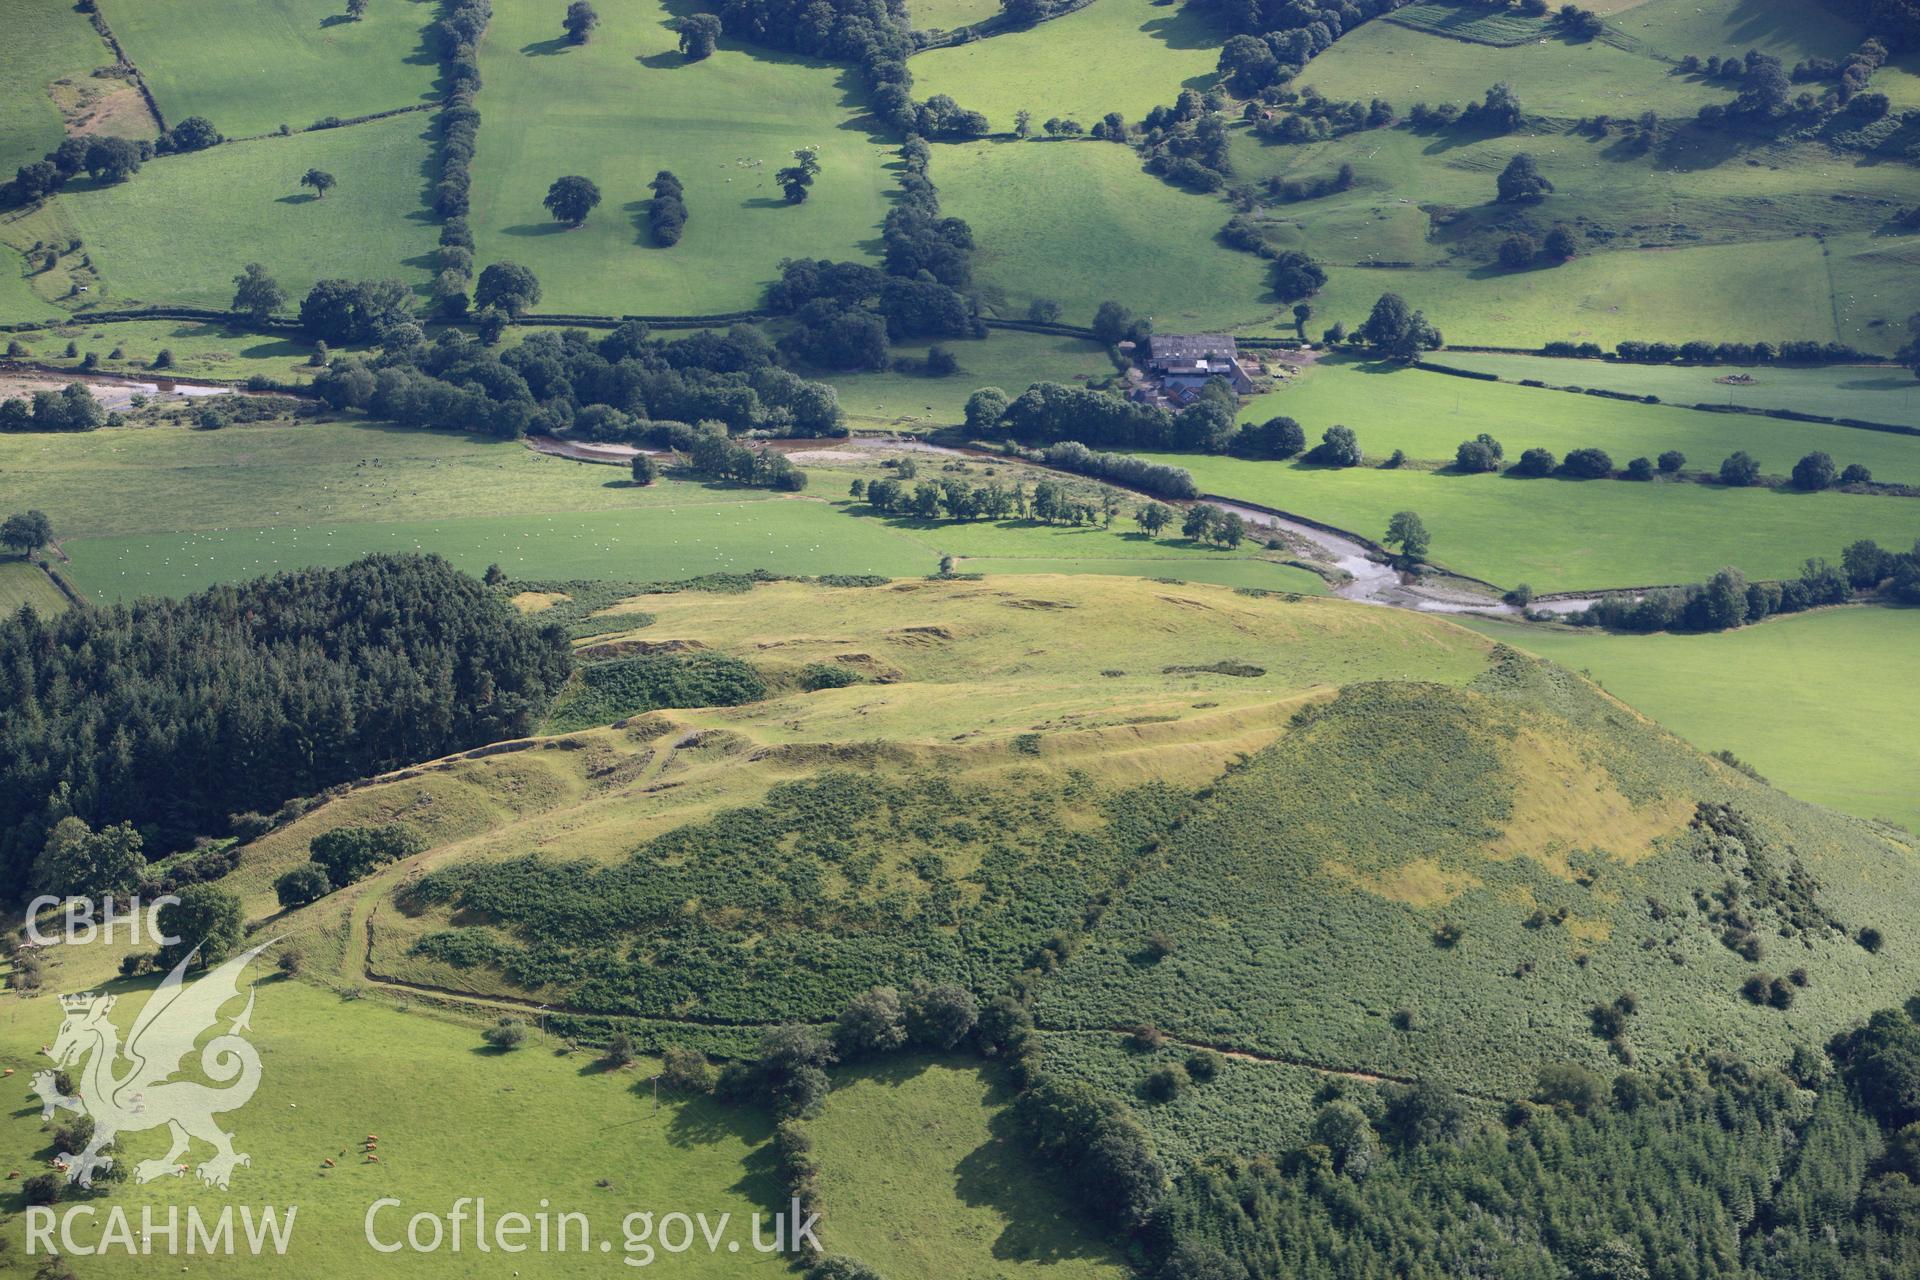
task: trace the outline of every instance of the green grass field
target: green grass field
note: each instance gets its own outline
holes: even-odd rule
[[[141,70],[169,123],[193,114],[206,117],[230,137],[269,133],[284,124],[299,130],[327,116],[352,118],[432,100],[438,64],[422,33],[437,15],[429,0],[390,0],[369,6],[363,20],[349,21],[339,0],[205,0],[185,7],[162,0],[107,0],[102,7],[129,57]]]
[[[282,381],[306,381],[319,371],[307,363],[313,347],[297,337],[260,334],[205,321],[129,321],[88,324],[83,317],[55,328],[21,331],[8,336],[20,342],[33,362],[77,369],[88,351],[99,355],[101,369],[148,381],[158,377],[242,379],[258,374]],[[149,366],[161,350],[173,352],[172,369],[156,371]],[[68,341],[78,344],[81,356],[69,358],[64,354]],[[122,359],[111,357],[114,350],[123,351]]]
[[[990,0],[918,0],[909,7],[913,27],[917,30],[949,30],[975,23],[999,12],[1000,6]]]
[[[53,96],[54,82],[63,78],[93,89],[113,88],[123,81],[93,79],[93,69],[112,65],[112,56],[83,14],[61,0],[0,0],[0,30],[6,31],[9,50],[4,77],[0,75],[0,171],[10,174],[20,165],[36,161],[59,144],[66,133],[62,113]],[[152,136],[151,119],[142,109],[148,127],[145,136]]]
[[[39,567],[10,556],[0,562],[0,615],[10,616],[22,607],[29,606],[43,614],[57,613],[67,608],[67,599]]]
[[[1798,458],[1816,449],[1829,452],[1840,466],[1861,461],[1882,481],[1920,483],[1920,437],[1746,415],[1715,414],[1671,405],[1650,405],[1470,379],[1334,356],[1317,362],[1279,389],[1242,405],[1243,422],[1284,414],[1299,419],[1312,442],[1334,421],[1353,427],[1369,454],[1382,458],[1398,447],[1415,459],[1452,463],[1458,443],[1486,431],[1503,443],[1509,465],[1528,447],[1546,447],[1560,457],[1576,447],[1601,447],[1623,468],[1635,456],[1655,457],[1674,448],[1688,456],[1688,470],[1716,472],[1722,459],[1742,448],[1760,460],[1768,474],[1786,476]],[[1580,384],[1582,375],[1594,375],[1596,385],[1639,391],[1634,367],[1587,361],[1553,361],[1442,352],[1433,357],[1442,364],[1491,369],[1490,360],[1517,376],[1543,376],[1533,366],[1553,366],[1545,380]],[[1872,383],[1884,399],[1898,403],[1901,392],[1884,389],[1895,370],[1783,370],[1785,383],[1805,371],[1807,392],[1853,379]],[[1648,369],[1657,382],[1666,374],[1724,392],[1711,379],[1723,369]],[[1761,382],[1741,396],[1753,404],[1774,375],[1760,370]],[[1710,398],[1706,392],[1672,397],[1683,402]],[[1914,403],[1920,407],[1920,382],[1915,387]]]
[[[1886,818],[1920,831],[1920,743],[1912,738],[1920,719],[1920,698],[1907,682],[1876,679],[1871,673],[1898,670],[1920,643],[1920,614],[1912,610],[1853,608],[1817,611],[1719,634],[1631,636],[1573,629],[1469,621],[1473,629],[1591,675],[1612,693],[1706,751],[1730,750],[1793,795],[1865,817]]]
[[[1443,364],[1496,374],[1505,381],[1540,380],[1552,386],[1580,386],[1640,395],[1652,394],[1671,405],[1710,404],[1788,410],[1920,428],[1920,381],[1901,367],[1777,367],[1733,369],[1713,367],[1657,366],[1472,352],[1448,352],[1432,357]],[[1730,385],[1720,379],[1744,374],[1754,379],[1750,384]],[[1912,441],[1908,450],[1920,455],[1920,441]]]
[[[1711,336],[1725,340],[1837,339],[1821,246],[1813,239],[1785,239],[1746,244],[1593,253],[1556,267],[1514,272],[1463,264],[1420,270],[1329,270],[1329,285],[1311,300],[1319,324],[1343,319],[1351,329],[1383,292],[1397,292],[1428,314],[1450,341],[1534,348],[1553,338],[1600,342],[1605,347],[1627,338]]]
[[[1416,3],[1394,11],[1388,16],[1394,23],[1418,30],[1479,43],[1507,46],[1538,40],[1550,33],[1551,23],[1546,17],[1531,17],[1510,8],[1488,13],[1443,3]]]
[[[1783,4],[1724,3],[1697,4],[1684,0],[1649,0],[1645,3],[1618,6],[1616,12],[1597,5],[1611,28],[1674,59],[1696,51],[1703,58],[1713,51],[1758,49],[1782,58],[1788,65],[1814,55],[1841,58],[1862,40],[1861,28],[1834,11]]]
[[[430,150],[427,115],[408,114],[348,128],[255,141],[154,161],[125,183],[94,189],[71,188],[55,202],[84,241],[103,282],[90,296],[113,307],[166,302],[225,308],[233,296],[232,279],[249,260],[264,263],[295,301],[320,277],[393,278],[421,284],[438,234],[420,204]],[[296,185],[309,166],[334,173],[339,184],[322,200]],[[192,233],[170,238],[164,251],[155,250],[156,228],[186,218]]]
[[[1181,577],[1302,592],[1320,589],[1313,575],[1269,561],[1250,545],[1236,552],[1198,548],[1177,537],[1149,542],[1122,516],[1112,528],[877,518],[843,499],[851,475],[881,475],[877,468],[810,467],[815,486],[803,499],[783,500],[761,491],[675,480],[635,489],[622,469],[547,457],[520,444],[346,422],[235,426],[216,432],[169,427],[106,430],[82,435],[0,435],[0,467],[20,505],[46,510],[71,560],[70,577],[83,592],[100,599],[179,593],[299,565],[342,563],[371,551],[431,550],[476,573],[496,561],[518,578],[651,580],[760,568],[785,573],[869,573],[912,577],[934,572],[943,554],[982,561],[1001,572],[1047,573],[1062,570]]]
[[[1698,581],[1730,563],[1754,577],[1793,577],[1810,555],[1836,560],[1845,544],[1862,537],[1901,547],[1920,534],[1920,506],[1908,499],[1770,490],[1729,490],[1707,485],[1468,476],[1371,467],[1341,470],[1193,455],[1156,455],[1191,470],[1203,491],[1246,499],[1308,516],[1378,538],[1394,512],[1408,508],[1421,514],[1432,535],[1431,559],[1447,567],[1506,587],[1524,581],[1541,593]]]
[[[633,580],[679,579],[704,573],[761,569],[790,574],[837,572],[909,576],[933,572],[939,556],[912,541],[895,537],[878,523],[849,519],[815,501],[712,502],[701,487],[674,485],[668,496],[682,498],[627,510],[338,524],[73,539],[63,545],[72,557],[71,578],[90,598],[109,599],[152,593],[174,595],[304,565],[343,564],[371,552],[435,552],[471,573],[498,562],[514,577],[546,579],[609,577]]]
[[[1862,163],[1822,145],[1786,142],[1734,147],[1711,135],[1681,134],[1645,155],[1620,138],[1548,129],[1500,136],[1374,129],[1310,146],[1269,144],[1236,126],[1231,149],[1238,180],[1318,177],[1351,163],[1358,179],[1350,192],[1255,210],[1274,245],[1309,251],[1333,277],[1314,303],[1319,328],[1335,318],[1350,322],[1384,289],[1396,290],[1426,309],[1452,341],[1534,347],[1555,336],[1613,343],[1625,338],[1837,339],[1888,354],[1904,340],[1904,320],[1920,301],[1912,270],[1916,239],[1888,233],[1887,211],[1909,200],[1910,181],[1894,166]],[[1492,266],[1500,240],[1517,230],[1541,237],[1557,221],[1581,228],[1585,256],[1563,265],[1512,271]],[[1520,210],[1492,203],[1498,170],[1521,150],[1533,154],[1557,190],[1540,204]],[[1411,264],[1412,269],[1345,271],[1365,263]],[[1479,54],[1499,59],[1527,52],[1480,47]],[[1316,69],[1350,43],[1344,40],[1311,65]]]
[[[0,435],[0,463],[21,503],[47,511],[61,537],[99,537],[161,532],[212,532],[265,525],[307,526],[389,521],[425,523],[486,512],[495,517],[626,510],[675,502],[684,486],[633,489],[618,468],[580,464],[535,453],[521,444],[348,421],[301,425],[236,425],[217,432],[174,428],[107,430],[79,435],[43,434]],[[765,497],[750,490],[705,490],[705,502],[727,504]]]
[[[1022,1150],[1004,1110],[1008,1093],[991,1071],[965,1061],[948,1063],[915,1055],[878,1066],[841,1071],[824,1114],[808,1126],[821,1172],[822,1201],[831,1207],[833,1224],[822,1235],[826,1251],[858,1257],[886,1277],[937,1276],[953,1280],[1011,1280],[1040,1275],[1066,1280],[1099,1277],[1115,1280],[1130,1273],[1116,1249],[1090,1235],[1045,1174]]]
[[[746,1234],[753,1214],[777,1211],[781,1190],[760,1150],[770,1131],[764,1117],[703,1101],[655,1106],[646,1083],[655,1067],[646,1059],[623,1071],[604,1071],[589,1052],[560,1053],[557,1040],[502,1055],[482,1050],[477,1027],[276,978],[259,982],[249,1038],[264,1063],[259,1089],[249,1104],[221,1117],[252,1164],[235,1171],[230,1192],[204,1187],[193,1177],[120,1185],[98,1207],[152,1208],[163,1222],[170,1206],[214,1216],[236,1202],[296,1208],[295,1227],[286,1255],[273,1263],[276,1274],[301,1277],[389,1275],[396,1265],[422,1276],[470,1276],[476,1256],[470,1220],[461,1252],[378,1254],[368,1245],[363,1222],[376,1199],[398,1198],[375,1222],[383,1241],[403,1235],[412,1213],[447,1214],[458,1197],[486,1196],[489,1214],[577,1211],[590,1217],[592,1249],[536,1254],[539,1275],[604,1276],[625,1256],[622,1219],[633,1211],[731,1214],[741,1253],[656,1252],[655,1259],[689,1275],[784,1274],[778,1257],[753,1253]],[[54,999],[24,1000],[10,993],[0,1001],[0,1058],[17,1072],[0,1133],[9,1167],[32,1171],[48,1158],[37,1106],[23,1107],[30,1073],[48,1064],[36,1047],[51,1041],[61,1022]],[[83,1261],[87,1276],[150,1275],[157,1260],[117,1252]],[[243,1277],[264,1264],[245,1255],[193,1257],[193,1273]],[[24,1221],[15,1182],[5,1195],[13,1257],[24,1257]],[[113,985],[122,995],[114,1017],[124,1032],[151,982]],[[165,1135],[150,1132],[127,1137],[126,1152],[135,1161],[162,1155]],[[379,1163],[366,1162],[360,1146],[367,1133],[379,1135]],[[101,1223],[82,1220],[75,1234],[97,1240]],[[259,967],[271,974],[272,952]]]
[[[27,266],[24,257],[9,247],[0,244],[0,315],[15,321],[54,314],[53,308],[35,294],[26,274]]]
[[[1230,214],[1223,202],[1175,189],[1144,173],[1133,150],[1109,142],[982,142],[941,147],[934,155],[931,174],[941,193],[944,211],[969,221],[978,242],[975,277],[1000,290],[1017,316],[1035,296],[1061,301],[1067,322],[1087,325],[1100,302],[1112,298],[1153,319],[1162,331],[1253,326],[1275,331],[1284,308],[1272,295],[1259,259],[1227,248],[1213,239]]]
[[[703,314],[755,307],[784,256],[862,258],[875,250],[891,187],[890,151],[867,129],[851,75],[840,68],[727,45],[701,63],[683,62],[665,8],[650,1],[606,10],[589,45],[568,46],[560,27],[561,7],[510,6],[497,10],[482,49],[482,125],[475,164],[472,218],[479,262],[508,259],[531,267],[543,284],[542,310],[604,313]],[[673,171],[685,186],[689,218],[682,240],[670,249],[654,245],[646,228],[647,184],[661,168]],[[597,182],[605,199],[582,229],[570,230],[553,221],[541,203],[551,181],[565,174],[581,174]],[[773,177],[794,148],[820,147],[821,173],[805,205],[787,206]]]
[[[842,407],[857,428],[888,426],[912,432],[963,422],[965,400],[980,386],[997,386],[1014,396],[1037,380],[1072,384],[1088,378],[1110,377],[1115,372],[1103,349],[1089,340],[995,329],[984,339],[941,343],[960,361],[957,373],[939,379],[900,369],[877,373],[816,375],[836,386]],[[893,347],[896,359],[923,360],[928,343]]]
[[[1628,52],[1601,41],[1571,43],[1555,39],[1503,49],[1455,40],[1390,23],[1368,22],[1338,40],[1329,50],[1315,57],[1299,79],[1333,99],[1366,101],[1379,96],[1404,109],[1416,102],[1464,104],[1480,98],[1497,81],[1512,85],[1529,114],[1568,118],[1607,112],[1631,117],[1650,109],[1665,115],[1692,115],[1701,105],[1731,97],[1725,90],[1673,74],[1671,66],[1646,52]]]
[[[927,52],[912,61],[917,93],[946,93],[967,107],[985,112],[996,131],[1011,131],[1017,111],[1031,111],[1036,132],[1044,121],[1055,116],[1073,118],[1088,127],[1113,110],[1134,123],[1156,105],[1171,104],[1182,88],[1211,86],[1224,32],[1193,9],[1156,0],[1095,0],[1085,8],[1030,28]]]

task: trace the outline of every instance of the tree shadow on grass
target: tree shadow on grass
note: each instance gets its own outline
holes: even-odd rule
[[[519,224],[502,229],[502,234],[520,237],[539,237],[563,233],[573,228],[557,222],[534,224]]]
[[[677,1108],[666,1128],[667,1142],[676,1148],[685,1149],[731,1140],[757,1145],[767,1142],[773,1131],[772,1117],[761,1107],[750,1105],[727,1106],[708,1096],[678,1097],[662,1091],[660,1104]],[[652,1106],[654,1076],[649,1075],[633,1084],[631,1092]]]
[[[955,1195],[966,1205],[993,1209],[1003,1220],[1003,1227],[991,1246],[994,1259],[1056,1263],[1072,1259],[1113,1261],[1112,1250],[1074,1229],[1075,1217],[1041,1179],[1010,1109],[998,1111],[988,1122],[989,1141],[963,1157],[955,1169]]]
[[[310,193],[295,193],[276,198],[277,203],[292,205],[300,205],[316,201],[320,198]]]
[[[575,46],[569,38],[563,36],[547,40],[534,42],[521,47],[520,52],[527,56],[551,56],[563,53]]]
[[[635,60],[643,66],[654,70],[667,70],[690,65],[685,57],[676,50],[667,50],[652,54],[639,56]]]

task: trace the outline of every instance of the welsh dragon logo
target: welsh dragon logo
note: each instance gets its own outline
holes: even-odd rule
[[[37,1073],[32,1086],[42,1102],[43,1121],[62,1108],[93,1118],[94,1134],[81,1153],[62,1152],[58,1158],[69,1182],[90,1188],[95,1173],[111,1167],[112,1157],[99,1154],[122,1134],[167,1127],[172,1141],[165,1157],[138,1162],[132,1171],[137,1182],[184,1174],[188,1166],[180,1161],[194,1138],[214,1148],[213,1154],[196,1169],[200,1179],[225,1190],[235,1167],[252,1163],[215,1121],[215,1114],[239,1109],[253,1097],[262,1075],[259,1055],[241,1033],[248,1030],[255,997],[249,988],[244,1010],[199,1050],[200,1073],[222,1087],[176,1078],[203,1033],[219,1023],[221,1009],[240,995],[239,978],[246,967],[271,941],[224,962],[190,985],[183,978],[198,948],[173,969],[140,1012],[123,1047],[109,1016],[117,997],[95,993],[61,996],[65,1017],[54,1045],[46,1050],[60,1070],[80,1064],[78,1091],[70,1097],[59,1090],[55,1069]],[[131,1065],[116,1073],[122,1058]]]

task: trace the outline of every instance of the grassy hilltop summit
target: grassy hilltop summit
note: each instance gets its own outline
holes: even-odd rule
[[[1920,444],[1920,0],[0,0],[0,887],[0,1090],[0,1280],[97,1280],[207,1270],[227,1279],[606,1275],[610,1266],[834,1280],[1895,1280],[1920,1273]],[[152,903],[153,936],[80,927]],[[284,1252],[256,1248],[262,1213],[298,1214]],[[233,1213],[234,1251],[192,1233]]]

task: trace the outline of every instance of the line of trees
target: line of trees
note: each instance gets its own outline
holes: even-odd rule
[[[206,117],[190,115],[155,140],[135,140],[104,135],[68,137],[41,159],[19,166],[13,178],[0,186],[0,207],[28,206],[64,188],[68,183],[83,174],[97,183],[108,184],[125,181],[156,155],[197,151],[222,143],[223,136]]]
[[[1740,364],[1856,362],[1875,358],[1843,343],[1806,340],[1787,340],[1776,344],[1764,341],[1749,343],[1696,340],[1680,343],[1628,340],[1617,343],[1614,354],[1618,360],[1633,363],[1664,364],[1676,362],[1695,364],[1721,363]],[[1589,344],[1548,343],[1543,349],[1544,354],[1593,356],[1601,354],[1597,346]]]
[[[807,479],[805,472],[796,466],[782,453],[767,447],[749,447],[729,440],[723,423],[703,422],[697,426],[686,448],[691,468],[699,473],[749,486],[795,492],[805,490]]]
[[[937,191],[928,177],[929,144],[915,134],[901,145],[900,196],[883,223],[883,269],[858,263],[802,259],[782,260],[780,279],[768,288],[767,306],[799,322],[781,341],[782,349],[813,366],[838,369],[885,369],[891,359],[887,344],[915,338],[979,338],[987,332],[973,299],[962,291],[971,286],[972,230],[963,219],[942,216]]]
[[[649,185],[654,197],[649,201],[648,214],[649,229],[655,243],[663,247],[671,247],[681,238],[688,216],[682,184],[671,171],[660,170]]]
[[[1637,598],[1612,593],[1565,620],[1572,625],[1633,632],[1726,630],[1782,614],[1851,601],[1857,592],[1879,591],[1898,603],[1920,606],[1920,542],[1910,552],[1889,552],[1870,539],[1848,545],[1837,567],[1823,558],[1808,559],[1799,578],[1780,582],[1750,581],[1736,568],[1726,567],[1703,583],[1653,590]]]
[[[1659,476],[1679,477],[1688,459],[1678,450],[1663,451],[1655,460],[1641,455],[1630,460],[1624,470],[1616,471],[1612,456],[1598,447],[1576,448],[1559,460],[1549,449],[1537,447],[1526,449],[1506,473],[1527,479],[1555,475],[1576,479],[1603,479],[1613,477],[1634,481],[1649,481]],[[1871,485],[1872,472],[1858,462],[1841,469],[1825,451],[1813,451],[1796,461],[1787,483],[1803,491],[1816,492],[1832,488]],[[1501,470],[1505,457],[1502,443],[1485,432],[1458,445],[1453,468],[1464,474],[1486,473]],[[1748,487],[1768,483],[1760,462],[1744,450],[1737,450],[1722,461],[1712,478],[1726,487]]]
[[[906,60],[916,47],[906,6],[882,0],[723,0],[718,15],[724,31],[735,38],[828,60],[851,63],[860,69],[875,115],[897,132],[928,137],[971,137],[984,135],[988,126],[981,113],[964,110],[943,94],[918,104],[912,98],[913,79]]]
[[[449,226],[458,218],[461,232],[469,209],[470,169],[480,118],[475,100],[481,84],[476,48],[491,19],[490,0],[441,0],[441,15],[430,29],[430,39],[439,57],[446,98],[435,119],[438,132],[437,167],[431,201],[436,214]],[[447,239],[443,229],[442,245],[457,243],[459,239]],[[465,236],[463,247],[472,250],[471,236]]]
[[[0,704],[9,728],[0,738],[0,884],[24,885],[55,824],[72,815],[95,830],[131,822],[151,856],[183,848],[197,836],[224,833],[234,813],[265,810],[340,782],[530,731],[572,668],[565,633],[525,621],[499,596],[434,556],[371,556],[344,567],[283,573],[174,600],[148,599],[111,607],[77,606],[49,619],[25,610],[0,621]]]

